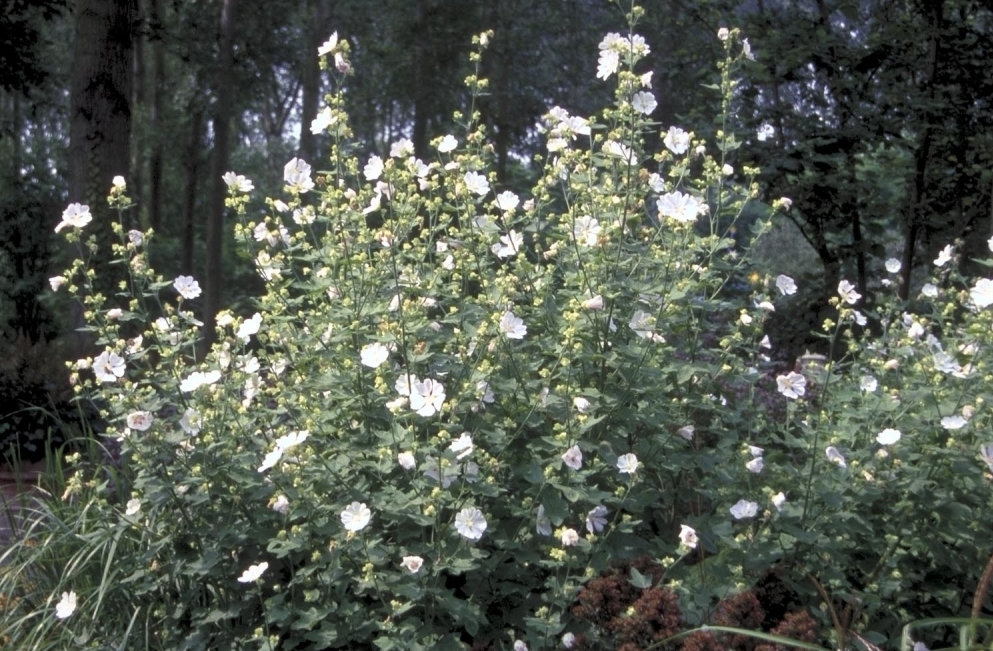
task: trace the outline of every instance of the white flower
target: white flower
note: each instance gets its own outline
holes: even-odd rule
[[[194,408],[191,407],[186,409],[179,422],[180,427],[187,435],[194,436],[200,432],[202,427],[202,421],[200,413]]]
[[[586,528],[591,534],[601,532],[607,523],[606,516],[608,512],[605,506],[599,505],[588,512],[586,520]]]
[[[77,604],[77,599],[76,594],[73,590],[69,592],[63,592],[60,600],[56,605],[55,617],[59,619],[65,619],[72,615],[76,608]]]
[[[375,181],[379,179],[384,169],[384,164],[382,158],[377,155],[372,155],[363,169],[363,174],[366,180],[371,181]]]
[[[323,56],[332,53],[336,48],[338,41],[338,34],[335,30],[327,41],[318,48],[318,55]]]
[[[599,237],[602,230],[598,220],[589,216],[581,216],[575,220],[573,231],[573,236],[577,242],[584,246],[591,247],[596,245]]]
[[[59,288],[67,282],[67,278],[60,275],[49,278],[48,281],[53,291],[58,291]]]
[[[527,332],[527,328],[522,319],[516,316],[510,311],[505,311],[501,318],[499,325],[500,331],[509,339],[523,339]]]
[[[695,425],[687,425],[682,427],[677,430],[677,434],[683,438],[688,441],[692,441],[694,437],[695,433]]]
[[[885,261],[885,266],[886,270],[890,273],[898,273],[902,267],[901,261],[895,258],[890,258]]]
[[[360,355],[362,364],[373,369],[377,368],[388,359],[390,352],[386,346],[377,342],[364,346],[361,350]]]
[[[781,510],[786,501],[786,497],[783,492],[779,492],[771,498],[771,500],[775,508],[779,511]]]
[[[777,390],[788,398],[797,399],[805,394],[806,380],[804,376],[798,373],[792,371],[784,376],[782,375],[777,377]]]
[[[292,191],[301,193],[305,193],[314,188],[315,185],[311,178],[311,166],[302,159],[295,157],[285,164],[284,169],[284,181],[287,187]]]
[[[519,204],[519,197],[514,193],[510,191],[504,191],[497,196],[494,202],[497,208],[505,212],[509,212],[515,210]]]
[[[876,437],[877,442],[882,445],[890,445],[899,441],[903,435],[898,429],[887,428],[880,432]]]
[[[603,309],[604,305],[604,301],[602,295],[598,294],[583,302],[583,307],[588,310],[593,311],[597,311]]]
[[[445,135],[438,143],[437,148],[440,153],[447,153],[452,151],[457,148],[458,142],[456,138],[451,135]]]
[[[752,52],[750,44],[747,38],[742,40],[742,52],[746,59],[754,61],[755,59],[754,55]]]
[[[582,466],[583,456],[581,451],[578,445],[574,445],[561,455],[561,457],[566,466],[573,470],[580,470]]]
[[[496,400],[494,394],[488,383],[484,380],[480,380],[476,385],[476,394],[483,403],[492,403]]]
[[[652,93],[641,91],[636,93],[635,93],[632,99],[632,106],[634,110],[645,115],[649,115],[654,111],[657,106],[657,102]]]
[[[125,515],[130,516],[135,515],[139,513],[141,508],[141,499],[133,498],[128,501],[126,505]]]
[[[679,539],[682,544],[692,549],[698,545],[699,540],[696,531],[688,525],[682,524],[679,535]]]
[[[758,512],[758,503],[741,499],[730,508],[730,511],[733,517],[737,520],[755,517]]]
[[[930,283],[925,283],[921,289],[921,294],[926,297],[931,298],[937,297],[938,293],[938,288],[934,285]]]
[[[965,418],[959,415],[953,415],[941,419],[941,424],[943,428],[950,430],[957,430],[963,428],[968,422]]]
[[[567,649],[571,649],[575,644],[576,639],[574,633],[568,632],[563,634],[561,638],[562,645]]]
[[[401,139],[393,143],[390,150],[390,157],[395,158],[404,158],[408,156],[412,156],[414,153],[414,146],[411,140],[407,138],[401,138]]]
[[[602,148],[603,153],[617,157],[621,159],[632,166],[637,164],[637,157],[632,149],[626,145],[612,140],[608,140],[604,144]]]
[[[251,336],[257,334],[260,328],[262,321],[262,315],[256,312],[251,318],[244,321],[239,327],[236,333],[237,337],[247,344]]]
[[[330,107],[324,107],[311,122],[310,129],[312,134],[317,135],[323,132],[337,121],[336,117],[334,116]]]
[[[285,515],[289,512],[290,507],[288,498],[284,495],[280,494],[272,503],[271,508],[278,513]]]
[[[473,451],[473,441],[471,435],[467,432],[463,432],[458,439],[454,440],[449,446],[449,450],[457,453],[456,459],[462,460]]]
[[[275,443],[275,448],[284,451],[290,449],[305,442],[309,436],[309,430],[302,430],[300,431],[293,431],[277,439]]]
[[[794,280],[788,276],[781,274],[777,276],[775,283],[782,295],[790,295],[795,294],[797,290],[797,286]]]
[[[107,311],[106,315],[109,320],[116,320],[120,319],[123,315],[123,311],[119,308],[113,308]]]
[[[654,317],[641,310],[637,310],[633,315],[629,322],[629,326],[639,337],[656,341],[662,340],[660,335],[654,332]]]
[[[581,396],[578,396],[573,399],[573,405],[579,413],[586,413],[589,409],[591,405],[589,400]]]
[[[632,474],[636,472],[639,465],[639,462],[635,454],[629,453],[620,456],[617,460],[616,465],[621,474]]]
[[[429,378],[412,385],[409,396],[411,409],[423,417],[430,417],[441,411],[446,396],[444,387],[441,383]]]
[[[718,31],[718,38],[722,41],[726,41],[729,37],[729,32],[728,28],[722,27]]]
[[[955,375],[962,373],[963,369],[956,359],[947,353],[940,351],[933,354],[933,360],[936,370],[943,373]]]
[[[978,308],[982,309],[987,307],[993,303],[993,280],[982,278],[977,281],[975,285],[970,291],[970,296]]]
[[[878,381],[874,376],[868,375],[863,377],[860,381],[860,387],[861,391],[868,393],[874,393],[878,387]]]
[[[420,570],[423,565],[424,559],[419,556],[404,556],[400,565],[415,575]]]
[[[186,378],[181,381],[180,388],[182,392],[190,392],[194,391],[202,386],[215,384],[221,377],[221,372],[217,370],[206,372],[194,371]]]
[[[765,335],[759,343],[759,347],[766,349],[772,349],[771,342],[768,335]]]
[[[934,260],[934,264],[939,267],[942,267],[951,260],[953,253],[953,249],[952,245],[946,245],[939,253],[938,257]]]
[[[416,375],[410,374],[402,374],[397,380],[395,384],[395,390],[402,396],[410,396],[412,387],[416,385],[419,381]]]
[[[753,458],[760,457],[764,454],[764,449],[760,447],[752,445],[748,446],[749,453]]]
[[[414,469],[416,462],[414,454],[408,451],[398,453],[398,462],[401,467],[406,470],[410,470]]]
[[[537,510],[536,519],[536,531],[539,535],[546,536],[552,536],[552,531],[550,519],[545,514],[545,510],[543,505],[539,505]]]
[[[598,59],[597,73],[596,78],[606,80],[612,75],[617,72],[620,60],[619,53],[613,50],[601,50]]]
[[[242,583],[250,583],[258,580],[267,569],[268,567],[268,562],[263,562],[256,565],[251,565],[237,580]]]
[[[828,446],[825,451],[827,457],[829,461],[845,469],[847,466],[844,456],[833,446]]]
[[[92,367],[95,374],[96,378],[102,382],[114,382],[124,375],[126,367],[125,360],[115,353],[104,351],[93,362]]]
[[[489,192],[490,188],[489,183],[485,176],[473,171],[470,171],[465,174],[463,178],[466,188],[469,191],[480,196],[484,196]]]
[[[482,513],[478,508],[472,507],[465,507],[456,515],[455,522],[455,526],[458,533],[469,540],[476,540],[480,539],[487,527],[487,523]]]
[[[340,518],[346,530],[352,532],[360,531],[368,525],[371,519],[371,510],[363,503],[353,502],[341,512]]]
[[[690,145],[690,134],[680,128],[675,126],[671,126],[665,136],[664,141],[665,146],[674,154],[681,155],[687,151]]]
[[[257,471],[260,473],[265,472],[266,470],[275,466],[282,456],[283,452],[281,448],[277,447],[266,454],[262,464],[258,467]]]
[[[722,175],[727,176],[731,176],[734,172],[734,167],[729,164],[724,164],[721,169]]]
[[[499,243],[494,244],[491,248],[492,252],[500,258],[506,258],[513,257],[520,250],[523,245],[523,234],[516,232],[516,230],[512,230],[506,235],[501,235]]]
[[[89,210],[89,206],[76,203],[71,203],[64,211],[62,215],[62,220],[55,228],[56,233],[67,227],[76,228],[81,228],[92,222],[92,215]]]
[[[764,462],[762,457],[755,457],[746,463],[746,468],[751,472],[757,474],[761,473],[764,467]]]
[[[513,647],[513,651],[529,651],[528,647],[524,641],[518,639],[514,641]]]
[[[238,175],[229,171],[222,176],[222,180],[226,183],[230,191],[245,193],[251,192],[254,188],[253,182],[242,175]]]
[[[857,310],[853,310],[853,318],[857,325],[861,326],[865,326],[867,323],[867,319],[864,314]]]
[[[843,301],[851,305],[855,305],[862,296],[856,291],[854,286],[848,280],[843,280],[839,282],[838,289],[838,293]]]
[[[119,190],[124,190],[126,187],[126,182],[123,176],[118,175],[113,177],[112,182],[112,188]]]
[[[132,430],[139,431],[145,431],[149,429],[153,421],[153,417],[151,413],[147,411],[138,411],[128,415],[126,419],[127,427]]]
[[[676,191],[660,196],[656,203],[659,214],[681,223],[691,223],[696,221],[701,211],[702,204],[699,200],[690,195]]]
[[[560,538],[562,545],[566,547],[576,545],[579,541],[579,535],[573,528],[568,528],[561,531]]]

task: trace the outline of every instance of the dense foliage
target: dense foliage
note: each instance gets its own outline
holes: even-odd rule
[[[544,116],[544,172],[527,197],[498,187],[488,135],[472,106],[489,82],[472,74],[469,112],[455,114],[461,130],[434,139],[426,161],[401,137],[382,158],[355,144],[341,81],[352,71],[350,42],[335,35],[321,46],[322,64],[337,82],[313,127],[331,139],[331,156],[315,168],[297,157],[284,164],[282,192],[256,211],[253,180],[232,171],[225,175],[237,237],[265,287],[248,312],[218,314],[218,340],[202,355],[199,282],[187,275],[164,279],[148,263],[154,234],[122,226],[134,205],[125,178],[115,179],[108,204],[122,216],[112,243],[92,235],[90,208],[72,203],[55,229],[80,256],[51,286],[81,299],[97,352],[70,364],[78,402],[100,408],[109,456],[70,454],[51,495],[28,507],[18,539],[0,555],[0,639],[19,648],[282,649],[511,649],[781,648],[784,637],[841,648],[895,645],[911,619],[976,615],[986,603],[983,568],[993,449],[987,444],[993,281],[959,276],[952,244],[943,249],[919,298],[907,304],[895,294],[902,265],[890,259],[878,304],[868,313],[854,284],[839,281],[822,333],[833,353],[780,375],[770,371],[764,321],[797,298],[794,279],[755,271],[731,235],[759,188],[732,180],[758,174],[734,158],[739,147],[726,110],[714,141],[651,119],[658,103],[642,62],[652,49],[634,29],[642,12],[627,15],[633,31],[603,38],[596,75],[615,89],[611,106],[589,119],[557,107]],[[730,107],[736,70],[750,52],[736,30],[719,30],[724,52],[717,95]],[[128,279],[113,296],[94,291],[93,259],[109,255]],[[943,628],[912,628],[912,640],[943,641]],[[881,325],[879,335],[863,332],[869,316]],[[476,37],[480,53],[492,36]]]

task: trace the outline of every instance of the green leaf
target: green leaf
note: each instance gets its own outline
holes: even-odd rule
[[[631,566],[630,573],[629,583],[640,589],[646,589],[652,586],[652,577],[644,575],[635,568]]]

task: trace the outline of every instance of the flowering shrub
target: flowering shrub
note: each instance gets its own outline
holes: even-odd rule
[[[984,481],[972,445],[963,447],[935,415],[983,424],[981,385],[958,380],[982,371],[989,314],[958,314],[946,288],[936,317],[959,320],[972,347],[958,349],[956,330],[921,322],[916,338],[891,318],[883,338],[865,346],[846,338],[849,365],[783,373],[776,384],[786,411],[766,412],[750,398],[762,388],[763,320],[797,288],[785,275],[741,301],[727,287],[746,263],[727,234],[756,188],[730,182],[735,141],[725,123],[713,143],[671,125],[662,125],[663,150],[646,151],[645,136],[654,131],[651,74],[638,68],[649,47],[638,34],[610,34],[601,42],[597,77],[616,84],[615,104],[589,120],[555,107],[545,118],[548,159],[528,198],[495,186],[485,134],[474,115],[462,116],[464,131],[435,140],[433,161],[418,160],[408,140],[392,143],[388,157],[359,155],[337,92],[311,127],[331,139],[330,158],[317,171],[299,158],[286,163],[284,197],[267,200],[264,219],[249,219],[252,181],[232,172],[226,176],[238,236],[266,284],[253,315],[217,314],[218,340],[201,356],[197,279],[158,277],[146,261],[151,234],[120,229],[112,252],[131,278],[118,297],[93,293],[87,259],[107,245],[86,237],[88,208],[71,205],[58,228],[87,255],[58,278],[70,293],[81,290],[98,351],[72,366],[78,396],[97,400],[122,450],[121,471],[111,484],[76,455],[64,499],[75,501],[80,513],[43,558],[22,545],[5,554],[31,576],[15,585],[20,598],[0,633],[120,646],[130,635],[157,649],[246,648],[270,649],[553,648],[597,644],[604,625],[627,640],[660,642],[679,628],[712,621],[716,603],[779,563],[811,606],[824,594],[830,608],[859,604],[845,626],[880,615],[882,598],[901,603],[899,574],[948,567],[962,538],[951,519],[978,515]],[[660,558],[650,571],[613,578],[659,616],[630,622],[620,613],[591,614],[579,591],[615,559]],[[338,78],[351,72],[348,41],[334,37],[321,48],[322,64]],[[728,57],[721,66],[723,96],[732,94],[732,66],[744,53],[735,32],[721,31]],[[838,338],[850,333],[859,296],[850,286],[839,288]],[[130,206],[123,178],[112,189],[109,202],[123,211]],[[948,525],[945,540],[917,530]],[[485,79],[468,78],[473,94],[486,89]]]

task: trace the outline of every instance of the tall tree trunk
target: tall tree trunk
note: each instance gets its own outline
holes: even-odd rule
[[[194,99],[190,103],[190,126],[189,137],[184,157],[184,164],[186,176],[183,200],[183,205],[181,235],[181,257],[180,272],[185,275],[195,275],[194,262],[196,211],[198,191],[198,183],[201,172],[201,152],[203,144],[204,110],[198,100]]]
[[[927,65],[922,91],[926,99],[924,111],[925,127],[918,146],[914,153],[914,175],[910,184],[910,195],[906,211],[905,239],[902,260],[903,275],[898,295],[904,300],[908,298],[911,285],[913,264],[916,244],[927,215],[928,193],[928,171],[930,166],[932,141],[934,136],[936,118],[932,109],[935,99],[935,81],[938,69],[939,49],[943,16],[943,0],[924,3],[928,28],[929,43]]]
[[[133,112],[139,115],[142,108],[148,105],[148,73],[146,43],[148,36],[148,15],[147,0],[135,0],[135,24],[139,26],[133,37],[133,91],[132,100]],[[127,179],[130,196],[136,201],[138,214],[137,222],[142,222],[139,215],[146,210],[145,183],[145,162],[150,130],[146,128],[133,129],[133,138],[129,171],[130,175]]]
[[[151,150],[149,160],[149,206],[148,211],[151,227],[158,232],[161,228],[162,222],[163,147],[162,125],[163,97],[165,93],[165,62],[161,0],[150,0],[149,11],[149,29],[151,36],[150,45],[152,49],[152,75],[149,129],[151,136]]]
[[[22,141],[23,129],[21,112],[20,95],[15,91],[9,93],[11,101],[11,131],[9,135],[12,142],[11,158],[10,165],[11,169],[10,176],[12,182],[18,182],[21,178],[21,172],[23,164],[23,150]]]
[[[75,42],[71,69],[69,170],[68,201],[88,204],[95,221],[87,231],[96,235],[102,251],[95,266],[97,288],[109,296],[115,291],[114,267],[109,267],[112,218],[116,219],[107,206],[106,198],[115,175],[128,176],[132,111],[131,106],[134,70],[133,65],[133,26],[135,14],[135,0],[78,0],[75,9]],[[73,330],[82,324],[82,313],[74,314],[70,326]]]
[[[220,303],[220,291],[224,281],[222,260],[224,233],[224,212],[227,187],[222,178],[227,170],[229,154],[229,133],[232,108],[233,36],[236,0],[222,0],[218,34],[219,52],[218,64],[214,74],[215,101],[212,119],[214,143],[211,166],[211,195],[206,227],[206,262],[204,280],[204,329],[203,352],[208,351],[215,338],[215,319]]]
[[[428,102],[431,91],[428,79],[429,73],[428,53],[429,49],[427,23],[427,11],[424,0],[417,0],[416,5],[418,34],[413,55],[415,59],[414,63],[415,83],[414,112],[412,135],[412,141],[416,156],[426,160],[428,154]]]
[[[316,156],[316,136],[310,132],[310,124],[317,115],[321,98],[321,73],[318,60],[317,51],[324,39],[330,36],[328,32],[329,11],[328,0],[308,0],[306,12],[307,20],[307,47],[305,59],[303,63],[302,94],[302,117],[300,141],[298,153],[299,157],[312,163]]]

